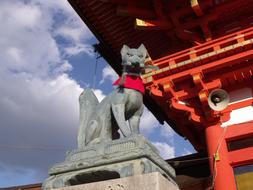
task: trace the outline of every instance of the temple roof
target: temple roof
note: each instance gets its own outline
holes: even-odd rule
[[[121,48],[124,43],[132,47],[136,47],[143,43],[147,48],[152,59],[156,59],[169,54],[203,43],[208,40],[217,38],[236,30],[240,30],[250,25],[252,21],[252,1],[248,0],[218,0],[214,1],[210,0],[180,0],[176,1],[164,0],[140,0],[136,1],[132,0],[68,0],[100,42],[104,43],[118,56]]]

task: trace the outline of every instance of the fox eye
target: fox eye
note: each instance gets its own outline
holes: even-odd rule
[[[139,58],[143,58],[143,55],[139,55]]]
[[[130,57],[132,57],[132,55],[128,53],[126,54]]]

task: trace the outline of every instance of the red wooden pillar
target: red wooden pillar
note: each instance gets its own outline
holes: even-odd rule
[[[211,125],[213,126],[208,126],[205,130],[208,154],[210,158],[209,161],[211,172],[214,178],[214,190],[237,190],[234,176],[233,169],[230,164],[228,157],[228,152],[226,143],[225,139],[224,128],[221,128],[220,125]],[[218,154],[215,156],[217,150],[218,148]]]

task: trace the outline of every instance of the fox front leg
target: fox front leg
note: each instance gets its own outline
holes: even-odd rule
[[[126,125],[125,112],[125,99],[127,98],[125,94],[121,93],[116,93],[112,98],[111,105],[112,107],[112,111],[115,119],[117,123],[119,128],[123,135],[125,137],[129,136],[131,133],[129,128],[127,124]]]
[[[140,127],[139,129],[140,122],[140,118],[143,112],[144,108],[143,104],[140,109],[136,112],[135,113],[130,119],[129,117],[129,121],[128,119],[129,123],[130,129],[133,134],[139,134],[140,132]]]

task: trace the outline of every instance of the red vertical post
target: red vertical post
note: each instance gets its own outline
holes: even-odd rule
[[[234,177],[233,169],[229,163],[227,146],[226,144],[224,130],[220,125],[211,125],[213,126],[208,126],[205,130],[206,139],[208,154],[210,158],[209,161],[211,173],[213,175],[214,179],[214,190],[236,190],[235,178]],[[218,150],[217,154],[216,155],[217,148]]]

